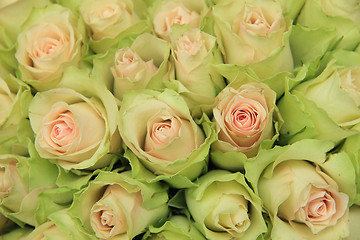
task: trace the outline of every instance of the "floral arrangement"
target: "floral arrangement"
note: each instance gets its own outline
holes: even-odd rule
[[[0,7],[0,239],[76,239],[209,240],[241,239],[246,240],[358,239],[360,214],[360,4],[357,0],[100,0],[2,0]]]

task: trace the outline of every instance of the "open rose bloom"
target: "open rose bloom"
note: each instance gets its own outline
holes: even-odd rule
[[[59,88],[43,92],[38,94],[33,100],[30,107],[30,122],[33,129],[36,134],[35,146],[41,157],[56,160],[64,169],[83,169],[104,166],[110,161],[111,156],[106,154],[110,151],[118,151],[119,147],[120,141],[115,130],[114,122],[106,118],[109,110],[116,112],[117,106],[112,98],[106,106],[98,99],[90,99],[79,93],[71,89],[63,88]]]
[[[270,140],[275,136],[276,131],[275,122],[277,119],[276,112],[277,110],[275,105],[276,95],[267,85],[260,83],[250,83],[241,85],[237,82],[233,82],[221,91],[216,98],[213,110],[213,120],[216,124],[217,134],[218,138],[216,142],[212,144],[212,161],[217,165],[229,170],[237,169],[238,170],[242,169],[246,158],[256,156],[262,143],[265,148],[264,141],[267,140],[271,145],[274,140]]]
[[[255,161],[249,161],[245,166],[249,178],[258,193],[264,204],[264,208],[269,212],[273,227],[271,233],[272,239],[278,239],[284,236],[297,239],[341,239],[347,235],[349,231],[349,227],[347,224],[349,220],[349,212],[348,205],[353,197],[354,192],[349,188],[352,184],[347,186],[342,184],[339,186],[336,182],[349,184],[354,177],[355,173],[350,161],[346,154],[340,154],[334,155],[325,160],[325,152],[332,147],[331,142],[310,140],[303,140],[283,148],[277,148],[270,150],[270,152],[263,151]],[[342,165],[344,171],[343,174],[337,175],[339,165]],[[262,167],[255,169],[254,163]]]
[[[26,82],[32,85],[39,90],[45,90],[56,86],[64,71],[67,66],[75,66],[79,63],[81,55],[81,47],[83,38],[82,33],[78,27],[78,21],[69,9],[64,8],[57,5],[52,5],[46,9],[40,9],[33,11],[26,23],[26,29],[19,34],[17,49],[15,56],[18,62],[21,73],[21,79]]]
[[[212,13],[215,21],[215,30],[221,50],[224,56],[224,62],[228,64],[234,64],[251,67],[259,77],[269,77],[279,72],[286,71],[290,71],[294,68],[289,43],[289,24],[283,15],[281,5],[277,2],[264,0],[258,1],[232,0],[234,1],[218,1]],[[267,64],[260,64],[265,62]]]
[[[166,204],[168,197],[166,190],[160,183],[146,184],[132,178],[131,172],[127,171],[120,174],[105,172],[101,172],[95,180],[90,182],[88,187],[79,192],[69,212],[73,216],[84,226],[85,233],[89,234],[94,233],[97,238],[104,239],[130,239],[142,232],[151,224],[155,223],[162,218],[167,216],[168,208]]]
[[[192,186],[191,181],[201,174],[206,164],[208,157],[208,151],[203,151],[209,148],[211,143],[214,139],[214,133],[209,124],[209,120],[203,119],[205,133],[193,119],[185,102],[176,92],[167,89],[162,92],[152,90],[134,91],[124,96],[124,100],[119,112],[119,130],[123,140],[126,145],[132,152],[126,151],[125,155],[129,157],[131,164],[140,169],[138,171],[150,171],[155,174],[140,175],[136,176],[147,181],[157,181],[163,179],[169,182],[175,186]]]

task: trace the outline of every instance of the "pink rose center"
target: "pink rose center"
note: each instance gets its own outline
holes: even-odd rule
[[[154,141],[155,142],[158,144],[166,143],[167,142],[171,140],[172,139],[168,139],[171,138],[171,122],[170,120],[159,123],[155,123],[153,126],[153,130],[151,134]]]
[[[238,131],[249,131],[255,128],[259,128],[260,122],[258,116],[259,115],[258,111],[255,107],[251,105],[246,103],[241,103],[243,104],[240,104],[235,108],[231,112],[231,123],[232,127],[236,129]]]
[[[331,217],[336,211],[336,205],[334,200],[328,191],[321,191],[319,192],[313,192],[310,196],[310,200],[306,207],[305,211],[307,216],[309,220],[313,222],[316,221],[322,221]]]
[[[170,30],[170,29],[173,24],[180,24],[180,25],[184,24],[188,24],[191,14],[191,12],[187,9],[179,7],[174,8],[165,19],[165,23],[164,30],[166,32]]]
[[[65,115],[70,113],[68,112],[65,114],[61,114],[60,117],[53,122],[53,128],[52,126],[51,136],[54,141],[56,141],[64,139],[64,138],[72,133],[74,128],[74,123],[70,116]]]
[[[40,40],[38,44],[34,49],[33,55],[34,57],[39,59],[42,58],[46,58],[53,55],[57,49],[59,49],[64,43],[65,42],[61,39],[51,38],[44,38]]]
[[[101,224],[104,226],[108,226],[110,228],[114,226],[115,224],[115,222],[113,218],[113,213],[111,211],[107,210],[102,210],[100,214],[101,214]]]

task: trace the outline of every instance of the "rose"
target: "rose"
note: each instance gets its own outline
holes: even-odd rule
[[[205,238],[197,229],[194,225],[193,222],[182,215],[174,215],[160,227],[157,228],[152,226],[149,227],[149,231],[145,234],[143,239],[152,240],[169,240],[174,239],[191,240],[196,239],[201,240],[205,240]]]
[[[150,79],[156,72],[158,69],[154,64],[152,60],[146,62],[135,52],[128,47],[126,47],[117,51],[115,55],[115,66],[111,70],[113,74],[115,79],[118,78],[122,79],[126,78],[133,82],[137,82],[144,79],[146,84]],[[115,84],[115,97],[117,91],[121,91],[121,87]]]
[[[332,148],[333,144],[327,141],[320,141],[307,139],[285,146],[261,152],[258,157],[245,164],[246,177],[254,187],[255,191],[263,201],[264,207],[268,212],[273,226],[271,233],[272,239],[289,239],[293,238],[300,239],[342,239],[348,235],[349,220],[348,212],[349,194],[353,195],[353,181],[355,173],[350,161],[346,154],[336,154],[326,160],[326,152]]]
[[[82,35],[78,28],[78,21],[69,9],[64,8],[59,5],[50,5],[45,8],[39,9],[34,9],[26,23],[23,30],[19,35],[17,48],[15,56],[19,64],[19,69],[21,73],[21,79],[30,84],[40,91],[55,87],[59,81],[65,68],[72,65],[77,65],[81,56]]]
[[[84,189],[75,196],[73,204],[70,209],[70,214],[79,220],[88,232],[97,237],[103,239],[113,239],[117,238],[126,239],[131,239],[142,232],[151,224],[155,223],[162,218],[166,216],[168,212],[168,208],[166,203],[168,199],[166,188],[157,183],[151,184],[142,183],[136,180],[131,177],[131,171],[121,173],[109,172],[100,172],[98,176]]]
[[[197,182],[198,186],[186,189],[185,195],[188,208],[197,225],[203,234],[209,239],[257,239],[262,233],[266,232],[267,228],[264,220],[262,216],[261,200],[254,193],[247,184],[243,175],[239,172],[233,173],[223,170],[213,170],[200,177]]]
[[[108,153],[119,151],[121,145],[119,135],[116,129],[115,113],[119,110],[112,94],[102,85],[93,78],[89,76],[89,71],[86,69],[68,68],[64,73],[60,87],[44,92],[39,92],[33,100],[29,109],[30,122],[34,132],[38,135],[35,140],[35,145],[42,156],[55,161],[60,164],[63,168],[68,169],[74,168],[79,169],[84,169],[102,167],[108,165],[115,157]],[[94,134],[90,133],[86,127],[93,127]],[[87,93],[85,96],[80,93]]]
[[[125,93],[131,90],[149,88],[164,88],[162,79],[166,73],[168,64],[169,50],[170,47],[168,43],[153,36],[147,33],[137,36],[131,47],[125,47],[116,51],[114,59],[112,62],[113,65],[110,69],[114,80],[113,87],[114,96],[121,100],[124,94]],[[146,44],[147,48],[143,48],[144,44]]]
[[[116,131],[116,124],[115,119],[110,118],[117,112],[117,105],[112,95],[104,87],[91,84],[91,80],[80,70],[70,69],[65,74],[63,80],[64,88],[57,88],[42,92],[38,92],[30,104],[29,109],[30,124],[36,135],[35,146],[41,157],[52,159],[61,166],[66,169],[92,169],[108,165],[114,157],[107,153],[120,151],[120,139]],[[67,88],[67,81],[77,90],[86,92],[93,97],[89,98],[74,90]],[[87,86],[83,86],[86,81]]]
[[[193,116],[200,117],[201,113],[199,105],[211,105],[214,101],[217,92],[225,86],[223,78],[212,68],[212,64],[222,63],[221,55],[216,45],[216,38],[201,31],[198,28],[190,30],[185,26],[175,26],[172,28],[171,39],[173,60],[175,68],[175,80],[169,80],[168,87],[175,89],[184,97],[190,107]]]
[[[149,30],[148,21],[140,19],[145,17],[146,9],[146,3],[142,0],[137,1],[135,5],[131,0],[107,0],[103,1],[93,0],[85,0],[79,4],[78,9],[87,26],[90,37],[89,45],[92,50],[97,53],[106,53],[111,47],[120,45],[121,46],[125,46],[120,43],[124,40],[125,42]]]
[[[79,10],[86,24],[90,27],[93,40],[100,40],[107,37],[113,38],[121,32],[128,28],[140,20],[134,11],[134,7],[132,2],[127,0],[107,0],[103,1],[91,0],[86,0],[81,2],[79,6]]]
[[[161,1],[158,5],[154,7],[153,19],[152,22],[155,34],[164,39],[170,41],[170,32],[171,28],[174,24],[183,25],[185,24],[192,28],[199,28],[201,19],[200,15],[202,11],[206,11],[206,5],[204,1],[190,2],[192,1]]]
[[[129,47],[124,47],[120,49],[116,48],[110,49],[106,54],[94,56],[94,66],[92,72],[93,76],[97,78],[99,82],[104,82],[107,88],[112,91],[115,97],[122,100],[123,94],[126,92],[137,89],[151,88],[160,89],[164,88],[163,78],[167,78],[169,65],[170,44],[168,42],[158,38],[148,33],[145,33],[138,36]]]
[[[152,90],[145,89],[140,91],[133,91],[125,94],[119,113],[118,122],[119,130],[122,138],[128,149],[125,150],[125,155],[130,161],[133,168],[139,168],[133,172],[137,178],[146,178],[145,181],[152,181],[164,179],[175,187],[193,184],[188,181],[198,177],[206,165],[209,145],[213,140],[213,136],[211,127],[206,119],[203,119],[203,125],[205,133],[195,122],[191,116],[188,107],[183,99],[174,91],[167,89],[161,92]],[[146,171],[146,168],[154,173],[157,177],[148,172],[148,174],[135,174],[141,171]]]
[[[219,44],[220,49],[224,57],[224,62],[228,64],[237,64],[243,66],[249,66],[255,70],[256,74],[263,78],[269,77],[279,72],[286,71],[292,71],[293,65],[291,53],[288,40],[289,35],[288,26],[282,12],[281,4],[265,0],[248,1],[238,0],[219,2],[215,5],[212,12],[215,22],[215,31]]]
[[[242,169],[245,157],[254,157],[257,153],[260,146],[265,140],[269,140],[273,138],[275,134],[275,120],[280,117],[275,115],[277,109],[275,105],[276,97],[276,93],[265,84],[252,82],[241,85],[241,82],[233,82],[221,91],[216,98],[213,110],[213,120],[216,124],[218,139],[212,145],[212,160],[218,165],[226,169]],[[275,138],[268,143],[270,148],[275,140]],[[240,155],[236,153],[244,153]],[[240,156],[244,154],[244,157]]]
[[[285,175],[291,175],[293,184],[290,195],[279,207],[277,215],[291,224],[301,223],[307,226],[315,236],[325,229],[336,225],[340,219],[344,217],[347,212],[348,197],[346,194],[338,192],[335,184],[316,172],[320,170],[315,168],[312,165],[304,161],[288,161],[285,163],[280,164],[273,170],[273,175],[279,177],[274,177],[269,180],[264,178],[259,181],[259,193],[261,197],[266,195],[270,186],[274,188],[280,187],[274,182],[284,178]],[[267,208],[270,203],[265,200],[264,203]],[[266,170],[264,174],[267,174]]]

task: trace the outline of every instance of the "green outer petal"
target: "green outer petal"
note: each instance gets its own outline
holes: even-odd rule
[[[149,228],[147,235],[152,236],[165,237],[165,239],[188,240],[194,240],[192,239],[201,240],[205,240],[205,237],[197,230],[193,224],[193,222],[182,215],[174,215],[166,222],[162,226],[158,228],[151,226]],[[144,240],[149,238],[150,237],[145,237]]]
[[[358,26],[351,20],[347,18],[339,16],[334,17],[326,15],[323,10],[319,2],[315,0],[307,0],[298,18],[296,23],[313,29],[320,28],[335,30],[338,39],[341,40],[337,47],[345,49],[352,50],[360,43],[360,30]]]
[[[359,133],[355,135],[347,138],[341,150],[345,152],[350,158],[352,163],[356,178],[355,180],[356,188],[356,196],[354,202],[356,204],[360,204],[360,157],[360,135]],[[356,125],[353,129],[358,130],[360,125]]]
[[[335,31],[330,29],[324,28],[317,28],[313,29],[309,28],[299,25],[294,25],[292,33],[290,37],[290,44],[294,61],[295,67],[300,66],[304,63],[310,61],[314,61],[325,55],[334,45],[338,40],[337,36]]]
[[[350,209],[349,215],[350,217],[350,234],[348,238],[344,238],[347,240],[356,240],[360,234],[360,229],[358,226],[358,224],[360,220],[360,207],[356,205],[353,205]]]
[[[106,37],[100,40],[96,41],[92,39],[90,39],[89,45],[92,50],[96,53],[104,53],[119,42],[126,38],[135,38],[139,35],[145,32],[149,32],[150,31],[146,21],[141,21],[135,24],[134,24],[122,32],[119,33],[116,37],[112,38]]]
[[[30,233],[33,229],[28,227],[20,228],[21,227],[14,229],[7,233],[1,236],[2,238],[2,240],[25,240],[26,238]]]
[[[64,232],[68,234],[73,237],[70,239],[88,240],[89,236],[86,235],[80,231],[79,230],[80,226],[77,225],[77,223],[74,218],[73,218],[66,212],[69,210],[65,208],[56,212],[55,212],[48,216],[49,219],[54,222],[56,226]],[[89,238],[92,239],[96,239],[94,236],[93,238]]]
[[[36,225],[38,225],[42,224],[47,221],[47,220],[50,215],[51,214],[64,209],[68,208],[71,204],[73,199],[73,195],[76,191],[65,187],[62,188],[59,188],[47,190],[40,193],[39,196],[39,203],[36,211],[35,214]]]
[[[26,1],[19,1],[0,10],[0,25],[5,27],[6,31],[9,35],[12,41],[15,43],[18,33],[21,32],[21,27],[26,20],[30,13],[33,7],[41,8],[52,2],[48,0],[28,0]]]
[[[251,204],[248,208],[251,212],[250,218],[251,222],[250,226],[240,238],[249,240],[258,238],[261,234],[266,232],[267,228],[264,220],[262,216],[262,204],[261,200],[252,190],[247,184],[243,175],[239,172],[233,173],[223,170],[214,170],[205,174],[196,181],[197,186],[185,190],[185,195],[188,208],[195,221],[198,228],[208,239],[232,239],[228,233],[224,232],[216,232],[212,231],[205,226],[205,218],[215,206],[220,193],[211,188],[217,182],[222,182],[225,184],[228,182],[239,184],[239,187],[243,188],[244,192],[239,194],[243,195]]]
[[[321,139],[326,139],[337,142],[356,133],[357,132],[339,127],[334,121],[330,119],[325,111],[317,107],[315,103],[307,99],[299,92],[293,91],[294,95],[290,93],[286,92],[284,97],[278,102],[278,106],[281,115],[284,120],[284,124],[280,130],[280,141],[284,144],[290,144],[302,139],[310,138]]]
[[[257,76],[249,67],[230,64],[220,64],[213,67],[222,75],[222,76],[226,78],[229,83],[235,82],[239,82],[239,84],[244,84],[250,82],[262,82],[268,85],[271,89],[275,91],[278,99],[283,95],[289,85],[290,90],[292,88],[304,79],[305,75],[305,69],[301,69],[295,76],[291,73],[287,72],[278,73],[272,77],[262,79]]]
[[[285,16],[287,16],[291,19],[295,19],[298,15],[306,0],[279,0],[280,4],[281,3],[283,10],[284,17]]]
[[[46,159],[41,158],[36,151],[34,145],[29,143],[29,147],[30,157],[28,160],[29,172],[29,189],[30,191],[40,187],[52,186],[56,186],[56,179],[58,174],[58,170],[57,167]]]

